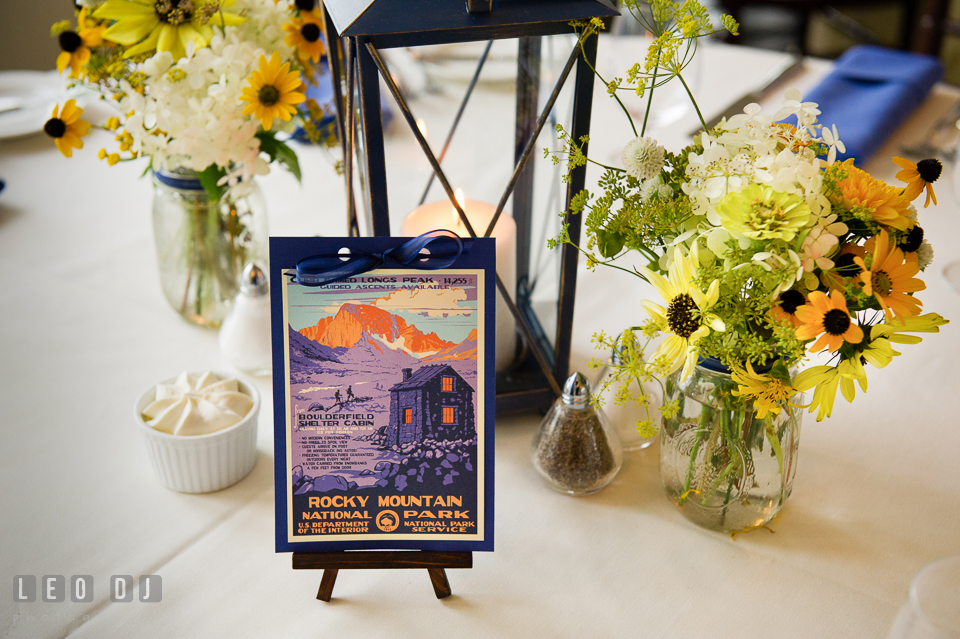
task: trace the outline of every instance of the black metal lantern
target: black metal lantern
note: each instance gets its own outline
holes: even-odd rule
[[[530,408],[546,408],[561,393],[560,386],[569,371],[578,252],[567,244],[561,248],[556,337],[552,343],[532,307],[531,262],[533,182],[532,166],[528,163],[539,135],[571,71],[576,67],[571,134],[576,141],[589,134],[597,40],[595,36],[574,46],[550,96],[538,112],[542,36],[575,32],[572,22],[619,15],[611,0],[434,0],[324,0],[325,22],[333,84],[346,90],[334,92],[344,156],[350,234],[360,234],[353,191],[354,143],[362,143],[363,192],[373,235],[390,235],[386,166],[380,103],[380,79],[386,83],[464,227],[473,236],[490,236],[511,195],[513,217],[517,227],[517,281],[503,282],[498,274],[497,288],[516,320],[523,346],[512,369],[497,373],[497,413]],[[398,86],[381,57],[380,49],[494,40],[518,37],[517,109],[514,157],[515,166],[488,228],[473,228]],[[574,169],[566,186],[566,211],[572,198],[584,188],[586,169]],[[454,123],[454,129],[473,89],[487,54],[483,53]],[[566,216],[571,240],[579,243],[580,217]],[[359,110],[353,102],[358,94]],[[355,139],[358,128],[362,138]]]

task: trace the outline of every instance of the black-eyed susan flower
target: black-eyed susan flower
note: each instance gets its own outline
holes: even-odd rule
[[[920,270],[916,257],[907,258],[901,250],[890,245],[889,236],[884,230],[879,235],[869,239],[865,244],[865,249],[873,257],[869,269],[862,258],[854,258],[862,270],[860,277],[867,295],[874,295],[884,312],[888,321],[895,316],[900,319],[914,316],[919,314],[922,303],[909,293],[925,290],[926,286],[922,280],[914,277]]]
[[[322,36],[322,22],[318,11],[314,10],[305,11],[301,10],[299,18],[292,18],[291,22],[284,24],[282,28],[289,33],[285,38],[285,44],[296,49],[299,59],[305,64],[311,60],[315,63],[319,62],[320,58],[325,52]]]
[[[101,25],[93,26],[86,26],[88,21],[86,8],[82,8],[78,17],[78,26],[76,30],[68,28],[60,32],[57,36],[61,52],[57,57],[56,66],[61,73],[69,66],[71,70],[69,76],[75,78],[82,77],[84,67],[90,59],[91,53],[90,48],[101,44],[103,33],[107,27]]]
[[[696,245],[691,254],[687,257],[679,250],[669,270],[669,278],[664,278],[645,267],[640,267],[639,271],[655,288],[667,303],[667,308],[646,300],[642,301],[642,305],[660,328],[668,334],[651,357],[651,362],[660,367],[663,375],[669,375],[682,367],[681,379],[688,377],[696,363],[699,352],[699,340],[710,334],[710,330],[725,331],[725,326],[722,320],[714,314],[708,312],[719,299],[719,282],[715,280],[704,294],[694,283],[699,267]]]
[[[915,164],[910,160],[900,157],[894,157],[893,162],[903,169],[897,173],[896,178],[908,184],[904,192],[904,197],[911,202],[915,199],[926,189],[925,209],[932,201],[935,206],[937,201],[932,184],[941,176],[943,167],[941,162],[936,159],[925,159]]]
[[[778,192],[766,185],[758,184],[751,184],[741,191],[728,194],[715,206],[723,227],[731,232],[754,240],[781,239],[788,241],[792,240],[810,219],[811,211],[804,199],[800,196]]]
[[[294,3],[295,8],[301,11],[311,11],[315,9],[316,5],[316,0],[295,0]]]
[[[800,291],[794,289],[790,289],[780,294],[776,303],[771,309],[770,314],[770,318],[775,321],[784,322],[795,328],[799,327],[802,323],[796,315],[796,311],[806,303],[806,299]]]
[[[846,300],[838,290],[832,290],[829,296],[819,291],[814,291],[809,295],[807,303],[796,310],[796,315],[803,324],[796,329],[796,337],[801,340],[808,340],[820,336],[810,348],[810,352],[815,352],[826,348],[835,353],[842,345],[844,340],[855,345],[863,340],[863,332],[848,312]]]
[[[834,264],[833,268],[821,272],[820,279],[823,284],[830,289],[843,289],[846,285],[850,278],[856,277],[860,274],[862,269],[855,261],[857,257],[863,258],[867,253],[862,246],[851,243],[842,244],[840,251],[832,260]]]
[[[75,100],[71,99],[63,104],[62,111],[57,104],[53,110],[51,118],[45,123],[44,128],[45,133],[54,138],[55,143],[63,155],[68,158],[72,156],[72,148],[83,149],[83,143],[80,138],[87,135],[91,126],[88,122],[80,119],[83,110],[75,105]]]
[[[175,60],[184,56],[187,44],[192,41],[197,48],[206,46],[214,34],[213,26],[235,26],[243,23],[245,18],[222,10],[233,4],[236,0],[158,0],[147,2],[131,0],[107,0],[94,11],[94,16],[100,19],[115,21],[103,35],[104,39],[127,46],[124,57],[149,53],[153,51],[169,51]]]
[[[847,175],[839,184],[843,206],[849,210],[858,209],[866,211],[878,224],[904,231],[912,227],[915,222],[910,217],[910,200],[897,189],[873,177],[864,171],[854,166],[852,159],[836,165],[846,171]]]
[[[249,102],[242,112],[246,115],[253,114],[261,123],[265,130],[271,130],[274,117],[288,122],[296,111],[295,105],[307,99],[300,89],[302,85],[298,73],[290,70],[290,62],[281,63],[280,54],[275,51],[268,62],[266,56],[261,56],[259,63],[259,70],[254,70],[248,79],[249,85],[243,88],[240,100]]]

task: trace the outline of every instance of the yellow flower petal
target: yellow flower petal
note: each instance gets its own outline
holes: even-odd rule
[[[150,52],[156,49],[161,30],[159,24],[143,41],[127,49],[124,54],[125,58],[144,53]]]
[[[131,19],[116,23],[109,28],[104,34],[104,39],[124,45],[133,45],[149,35],[153,30],[159,26],[160,22],[156,15],[149,16],[151,17]]]

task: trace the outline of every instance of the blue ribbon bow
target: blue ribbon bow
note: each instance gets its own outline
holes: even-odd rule
[[[373,270],[381,268],[409,268],[421,270],[437,270],[446,268],[454,264],[464,251],[463,242],[455,233],[445,230],[435,230],[421,235],[408,241],[403,244],[380,253],[357,253],[352,251],[350,255],[330,254],[317,255],[301,259],[296,266],[296,281],[301,285],[314,287],[332,283]],[[421,251],[429,246],[429,253],[421,255]]]

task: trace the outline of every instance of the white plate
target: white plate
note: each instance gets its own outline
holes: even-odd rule
[[[20,108],[0,113],[0,139],[19,137],[36,133],[42,131],[45,123],[50,117],[53,108],[66,94],[66,81],[60,77],[56,71],[49,72],[16,70],[0,72],[0,103],[21,103]]]

